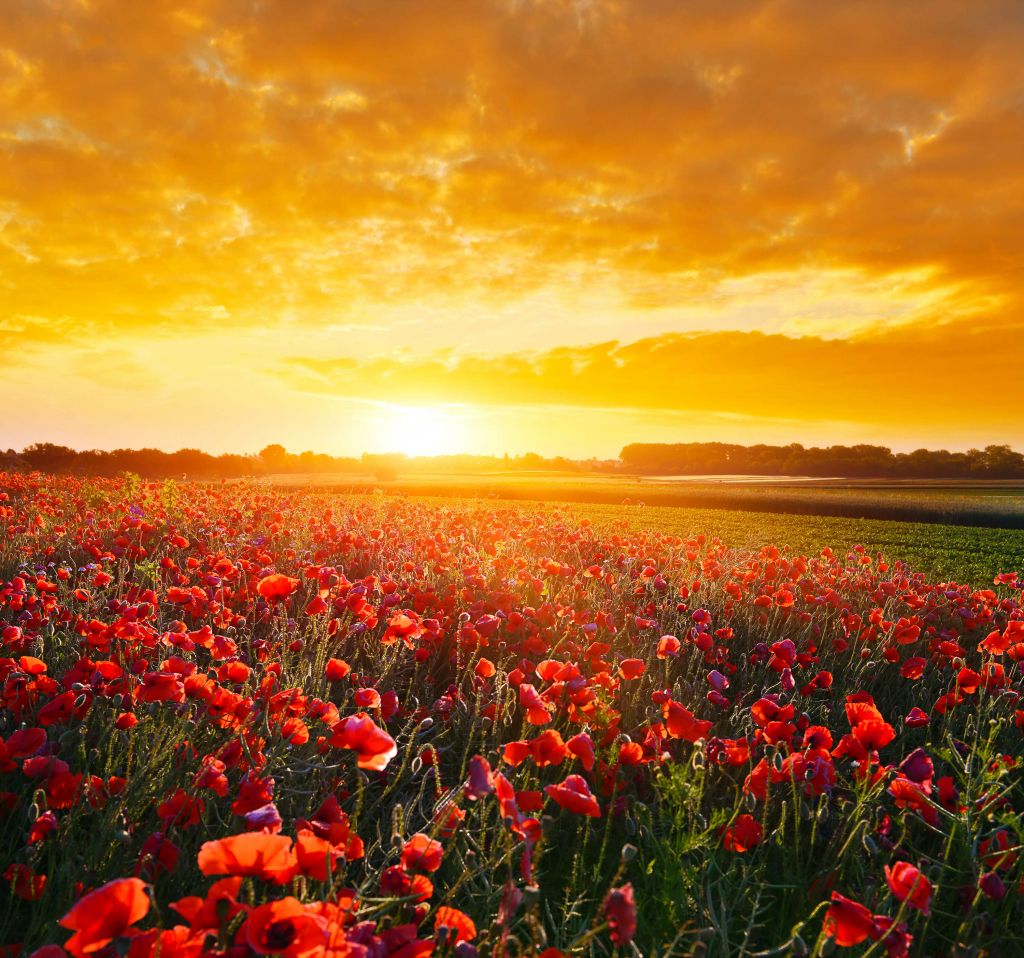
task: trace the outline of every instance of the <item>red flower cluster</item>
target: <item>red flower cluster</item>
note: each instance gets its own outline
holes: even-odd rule
[[[995,943],[1021,907],[1020,750],[1024,611],[1019,577],[1007,572],[988,588],[938,582],[860,550],[805,558],[774,546],[740,556],[716,539],[604,528],[547,511],[478,505],[440,509],[408,500],[349,500],[246,486],[190,487],[179,497],[154,484],[0,475],[0,519],[6,532],[0,596],[0,801],[10,839],[5,869],[10,929],[26,955],[169,958],[325,955],[344,958],[557,954],[543,930],[567,895],[552,876],[601,868],[588,919],[553,940],[658,946],[681,924],[645,901],[653,875],[679,864],[656,861],[659,837],[686,823],[688,847],[717,874],[744,875],[709,888],[745,887],[760,869],[766,909],[792,848],[809,878],[804,925],[843,948],[873,942],[890,955],[945,947],[961,926]],[[613,867],[606,852],[612,840],[633,849]],[[37,915],[64,916],[44,929]]]

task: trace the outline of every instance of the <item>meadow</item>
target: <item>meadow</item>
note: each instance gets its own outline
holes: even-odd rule
[[[1021,530],[655,504],[549,504],[478,497],[423,498],[247,483],[198,485],[0,475],[0,740],[0,862],[6,882],[0,929],[5,955],[192,956],[537,956],[1010,955],[1024,952],[1019,698],[1024,644]]]
[[[600,473],[516,472],[484,473],[419,473],[372,479],[363,473],[278,474],[259,481],[287,488],[314,488],[361,495],[377,491],[395,494],[540,502],[563,502],[640,507],[666,507],[747,511],[769,514],[824,516],[1024,530],[1024,486],[1015,481],[783,480],[772,478],[733,477],[710,480],[699,477],[644,477]]]

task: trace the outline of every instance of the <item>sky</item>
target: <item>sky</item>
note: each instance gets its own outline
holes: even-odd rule
[[[878,443],[900,449],[1024,444],[1024,7],[1018,0],[686,0],[3,0],[0,20],[0,448],[51,440],[81,448],[144,446],[251,452],[278,441],[293,451],[518,454],[614,457],[627,442]]]

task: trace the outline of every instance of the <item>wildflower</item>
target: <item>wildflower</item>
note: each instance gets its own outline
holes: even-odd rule
[[[145,883],[137,878],[116,879],[85,895],[59,920],[59,924],[76,933],[63,945],[66,951],[77,958],[99,951],[112,942],[127,935],[134,930],[132,926],[148,914],[151,906]]]

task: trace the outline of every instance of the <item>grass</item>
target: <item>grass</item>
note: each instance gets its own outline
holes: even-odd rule
[[[275,475],[260,482],[283,488],[323,489],[337,492],[365,493],[377,490],[395,494],[432,497],[485,498],[504,501],[565,502],[631,506],[718,509],[788,515],[828,516],[1024,530],[1024,485],[999,481],[968,483],[885,481],[814,482],[797,484],[775,481],[737,482],[670,481],[604,474],[520,473],[471,474],[411,474],[388,481],[369,482],[364,474]]]

